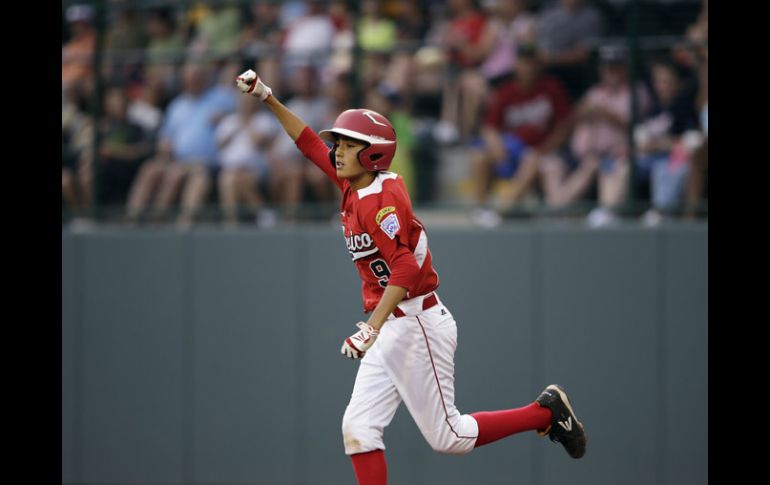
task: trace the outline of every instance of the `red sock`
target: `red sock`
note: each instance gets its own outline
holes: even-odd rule
[[[550,409],[541,406],[535,402],[529,405],[520,408],[488,412],[479,412],[470,415],[478,422],[479,433],[475,445],[477,447],[493,442],[510,435],[530,430],[544,430],[551,425],[552,413]]]
[[[375,450],[370,452],[351,455],[353,466],[359,485],[387,485],[387,469],[385,457],[383,450]]]

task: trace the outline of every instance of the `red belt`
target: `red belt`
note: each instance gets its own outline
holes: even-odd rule
[[[434,306],[439,302],[434,292],[430,296],[426,297],[423,301],[422,310],[426,310]],[[407,315],[400,309],[401,308],[396,307],[392,314],[399,318]]]

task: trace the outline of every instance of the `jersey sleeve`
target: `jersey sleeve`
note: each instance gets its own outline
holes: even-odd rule
[[[383,258],[390,269],[389,284],[405,288],[411,292],[418,280],[420,270],[413,253],[409,248],[407,230],[409,226],[407,219],[408,215],[404,204],[399,204],[397,197],[385,193],[378,205],[374,205],[365,212],[363,224],[367,231],[371,235]]]
[[[310,160],[324,172],[340,190],[343,190],[343,185],[341,180],[337,177],[335,167],[330,163],[329,154],[329,149],[320,137],[307,125],[294,143],[304,156]]]

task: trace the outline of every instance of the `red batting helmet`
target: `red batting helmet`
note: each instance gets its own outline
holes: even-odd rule
[[[335,135],[340,135],[365,142],[369,145],[358,153],[359,162],[368,171],[388,170],[395,154],[397,145],[395,131],[388,119],[375,111],[364,109],[350,109],[340,114],[331,129],[320,131],[320,135],[329,141],[335,141]],[[330,152],[330,158],[334,166],[335,163],[335,147]]]

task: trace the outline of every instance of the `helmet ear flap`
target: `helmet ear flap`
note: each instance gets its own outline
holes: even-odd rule
[[[368,171],[376,171],[380,170],[376,167],[376,164],[373,168],[371,162],[382,156],[378,154],[369,155],[372,145],[367,143],[365,147],[357,153],[357,158],[360,164]]]

